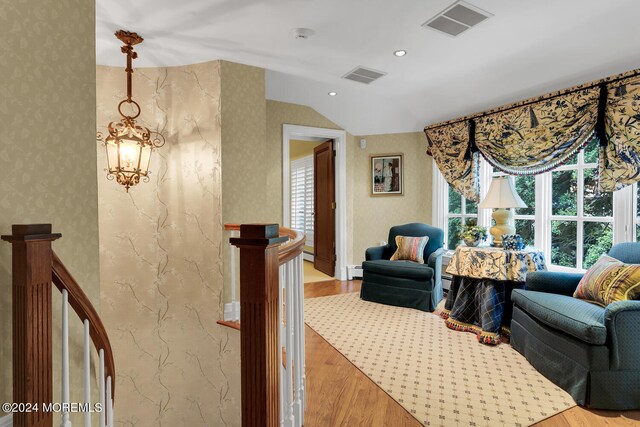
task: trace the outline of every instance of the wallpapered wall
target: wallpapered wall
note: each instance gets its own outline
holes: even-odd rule
[[[54,248],[76,278],[95,306],[99,309],[98,215],[95,154],[95,2],[46,0],[39,1],[36,8],[32,1],[2,1],[0,20],[3,41],[0,45],[0,94],[0,121],[3,125],[0,140],[0,234],[10,234],[12,223],[53,223],[54,232],[61,232],[63,237],[54,243]],[[11,247],[8,243],[0,242],[0,402],[12,402]],[[70,313],[71,325],[70,329],[72,401],[81,401],[82,391],[82,323]],[[56,290],[53,301],[53,331],[54,384],[59,384],[60,360],[60,295]],[[54,399],[59,399],[59,386],[54,388]]]
[[[270,167],[267,173],[267,184],[269,212],[277,212],[277,221],[282,222],[282,130],[283,124],[299,125],[332,129],[342,129],[342,128],[314,110],[307,106],[276,101],[267,100],[267,159]],[[353,136],[347,133],[347,235],[347,259],[351,261],[353,252],[353,239],[350,237],[353,229],[353,217],[354,207],[352,202],[354,175],[350,165],[354,150]]]
[[[366,149],[356,148],[352,166],[355,176],[353,192],[354,216],[353,241],[353,262],[357,264],[364,260],[365,249],[372,246],[378,246],[381,240],[387,241],[390,226],[413,222],[431,223],[432,158],[425,154],[427,141],[423,132],[361,136],[356,137],[356,142],[365,137],[367,144]],[[404,175],[404,196],[370,196],[370,156],[381,154],[396,154],[403,153]]]
[[[221,73],[219,61],[190,66],[152,69],[136,69],[134,76],[134,97],[142,106],[141,119],[148,127],[160,129],[167,139],[165,146],[158,150],[151,163],[152,178],[127,192],[122,187],[104,177],[105,156],[101,147],[98,152],[100,212],[102,317],[110,334],[115,354],[117,376],[116,417],[119,425],[152,426],[240,425],[239,333],[216,324],[220,318],[223,283],[222,260],[222,234]],[[116,104],[124,95],[125,75],[122,68],[97,67],[97,113],[99,124],[104,125],[117,117]]]
[[[426,146],[426,138],[422,132],[409,133],[362,136],[353,136],[347,133],[347,256],[349,264],[363,261],[366,248],[377,245],[382,240],[387,240],[389,227],[409,222],[431,222],[431,203],[432,159],[425,154]],[[342,128],[307,106],[267,100],[267,129],[268,163],[272,166],[268,171],[268,201],[272,206],[271,210],[275,210],[280,213],[279,220],[282,221],[282,198],[281,194],[282,182],[281,166],[282,158],[282,124],[289,124],[336,129]],[[404,169],[405,189],[403,196],[374,197],[370,196],[370,154],[402,153],[405,163]],[[367,148],[363,150],[359,148],[359,141],[362,137],[367,140]]]

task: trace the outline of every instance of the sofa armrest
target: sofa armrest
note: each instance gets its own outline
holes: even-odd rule
[[[434,270],[434,285],[437,286],[442,280],[442,260],[444,253],[444,248],[438,248],[437,250],[431,253],[427,261],[427,265]]]
[[[387,245],[368,248],[365,253],[365,260],[369,261],[386,259],[384,256],[385,252],[389,249],[389,245],[387,243]]]
[[[583,273],[550,272],[548,271],[528,272],[526,279],[525,289],[534,291],[558,294],[572,296],[583,276]]]
[[[626,300],[612,303],[607,306],[604,314],[611,354],[611,369],[630,370],[637,370],[640,357],[640,335],[638,332],[638,325],[640,325],[640,300]]]

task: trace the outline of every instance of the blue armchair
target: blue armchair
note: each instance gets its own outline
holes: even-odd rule
[[[363,278],[360,297],[364,300],[397,306],[413,308],[425,311],[433,311],[438,303],[443,297],[441,275],[444,233],[442,229],[419,223],[411,223],[406,225],[395,226],[390,229],[387,245],[367,249],[365,254],[366,260],[363,264]],[[425,264],[419,264],[408,261],[389,261],[397,248],[394,238],[399,235],[417,237],[430,236],[424,251]]]
[[[511,345],[519,352],[539,371],[557,385],[569,393],[577,403],[591,408],[621,410],[640,409],[640,301],[618,301],[603,307],[571,297],[583,275],[574,273],[536,272],[527,274],[526,290],[514,290],[512,294],[514,309],[511,327]],[[622,243],[613,246],[608,255],[626,263],[640,264],[640,243]]]

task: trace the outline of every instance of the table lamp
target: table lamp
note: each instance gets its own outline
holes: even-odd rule
[[[502,235],[507,234],[515,234],[516,231],[513,225],[513,211],[507,208],[522,208],[527,207],[515,190],[512,180],[507,176],[493,177],[488,193],[478,206],[480,208],[496,208],[492,215],[496,225],[490,228],[490,232],[493,238],[492,246],[502,247]]]

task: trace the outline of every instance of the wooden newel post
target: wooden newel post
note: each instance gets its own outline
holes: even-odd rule
[[[246,427],[276,427],[280,425],[280,378],[278,334],[279,330],[278,318],[279,302],[279,274],[278,245],[287,240],[287,237],[279,237],[279,226],[275,224],[243,224],[240,229],[240,238],[230,238],[230,243],[240,248],[240,297],[241,353],[241,385],[242,425]]]
[[[36,225],[12,225],[12,235],[3,235],[2,239],[12,243],[12,300],[13,342],[13,402],[17,403],[38,404],[38,412],[13,412],[13,427],[51,427],[53,422],[52,413],[42,411],[42,403],[52,403],[52,352],[51,323],[52,319],[51,306],[52,258],[51,242],[61,237],[61,234],[52,234],[52,226],[48,224]]]

